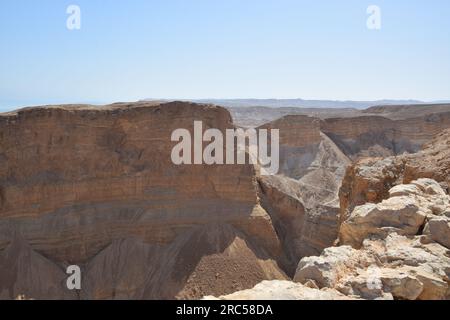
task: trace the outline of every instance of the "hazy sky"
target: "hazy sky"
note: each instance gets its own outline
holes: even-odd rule
[[[431,100],[450,99],[450,1],[446,0],[340,0],[270,0],[129,0],[125,1],[109,0],[0,0],[0,109],[5,110],[18,106],[51,103],[131,101],[146,98],[283,98],[372,100],[379,99],[408,99]],[[66,9],[71,3],[81,7],[81,30],[70,31],[66,27]],[[367,6],[377,4],[382,12],[382,29],[377,31],[366,28]]]

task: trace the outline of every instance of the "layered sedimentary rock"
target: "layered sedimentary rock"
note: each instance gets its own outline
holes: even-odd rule
[[[434,114],[450,112],[450,104],[446,103],[440,104],[418,104],[410,105],[406,104],[400,105],[382,105],[370,107],[366,109],[361,111],[361,114],[366,115],[373,115],[382,116],[394,120],[401,120],[420,117],[429,115]]]
[[[352,118],[345,118],[325,119],[322,123],[321,130],[328,135],[345,154],[354,159],[361,157],[366,157],[398,155],[406,152],[411,153],[419,151],[423,144],[427,143],[437,134],[450,127],[450,112],[444,112],[442,113],[429,114],[419,117],[396,120],[392,120],[385,117],[377,116],[364,116]]]
[[[346,168],[350,161],[325,134],[321,133],[321,119],[305,116],[286,116],[276,121],[263,125],[260,129],[280,129],[280,168],[278,176],[259,177],[262,193],[261,197],[263,206],[271,216],[282,242],[284,250],[293,264],[289,269],[293,272],[299,259],[304,256],[320,254],[323,249],[331,245],[337,237],[339,208],[338,207],[338,190]]]
[[[210,294],[224,294],[251,287],[265,279],[286,279],[277,262],[282,257],[282,248],[269,216],[260,205],[257,194],[258,186],[253,165],[208,166],[204,165],[175,166],[170,159],[171,151],[176,142],[171,142],[171,133],[178,128],[192,129],[195,120],[203,121],[204,128],[216,128],[222,130],[233,127],[229,113],[221,107],[174,102],[165,104],[117,104],[98,108],[87,106],[64,106],[33,108],[0,115],[0,266],[8,271],[8,281],[0,281],[0,293],[3,298],[14,298],[21,293],[30,298],[73,298],[61,278],[68,263],[82,266],[83,286],[77,295],[82,298],[192,298]],[[27,287],[21,283],[36,274],[43,275],[43,280]]]
[[[321,132],[322,120],[313,117],[303,116],[287,116],[259,127],[261,129],[280,129],[280,170],[279,174],[298,180],[304,179],[306,184],[309,182],[322,188],[322,182],[316,176],[324,172],[332,174],[341,175],[345,174],[345,167],[349,162],[348,158],[344,155],[328,137]],[[307,179],[308,176],[314,176],[310,179]]]
[[[271,216],[272,221],[281,241],[287,260],[286,269],[289,275],[293,275],[297,264],[301,257],[320,254],[323,249],[333,244],[336,239],[339,225],[338,221],[339,211],[337,207],[330,205],[323,205],[319,203],[307,207],[303,204],[308,202],[304,200],[307,195],[315,191],[301,185],[295,180],[280,176],[259,177],[262,193],[261,198],[263,206]]]
[[[233,126],[229,112],[220,107],[177,102],[164,104],[143,102],[134,104],[116,104],[102,107],[84,106],[63,106],[32,108],[0,115],[0,298],[64,299],[188,299],[211,295],[227,298],[273,298],[279,294],[285,299],[339,299],[348,296],[355,298],[390,298],[419,299],[448,297],[448,257],[449,231],[448,212],[437,202],[444,201],[449,182],[449,132],[442,134],[421,152],[413,155],[398,155],[404,151],[414,151],[436,131],[449,125],[446,113],[397,121],[376,117],[325,120],[302,116],[289,116],[260,127],[280,130],[280,172],[278,176],[260,177],[253,165],[199,165],[175,166],[170,159],[172,147],[171,134],[175,129],[186,128],[192,132],[194,121],[202,121],[204,129],[216,128],[222,131]],[[82,268],[82,290],[67,291],[65,268],[73,263]],[[357,162],[346,171],[351,159],[360,155],[397,155],[386,159],[371,159]],[[408,183],[421,178],[430,178],[440,182],[440,187],[430,181],[430,188]],[[319,256],[325,248],[331,247],[338,237],[345,246],[326,250],[318,262],[308,256]],[[379,268],[380,279],[367,270],[375,263]],[[300,284],[283,281],[294,276]],[[274,280],[255,287],[261,280]],[[227,295],[239,290],[245,290],[237,295]],[[341,254],[349,264],[338,259]],[[391,189],[402,182],[407,185]]]
[[[280,129],[280,145],[297,148],[306,147],[313,144],[317,144],[321,141],[320,128],[320,119],[299,115],[289,115],[261,126],[258,128],[265,129]]]
[[[269,107],[255,106],[251,104],[247,106],[239,106],[231,104],[224,104],[233,116],[233,120],[236,125],[247,127],[257,127],[280,118],[287,115],[300,115],[314,117],[322,119],[339,118],[353,118],[363,116],[374,116],[387,118],[393,120],[402,120],[441,113],[450,112],[450,104],[425,104],[403,105],[383,105],[370,107],[364,110],[350,105],[330,108],[319,104],[314,107],[309,108],[302,106],[275,106]]]

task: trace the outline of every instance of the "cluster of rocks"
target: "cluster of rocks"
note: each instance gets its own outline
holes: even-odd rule
[[[386,299],[429,300],[450,299],[450,198],[448,194],[450,177],[450,129],[439,134],[418,153],[385,158],[366,158],[355,162],[348,168],[339,193],[340,203],[340,219],[338,229],[338,240],[335,246],[324,249],[321,254],[302,258],[298,265],[293,281],[266,281],[251,289],[220,297],[220,299],[328,299]]]
[[[271,299],[278,296],[282,299],[401,299],[413,300],[418,299],[424,300],[450,299],[450,198],[436,181],[429,179],[420,179],[409,184],[395,186],[389,192],[390,198],[378,204],[368,204],[357,206],[341,226],[340,231],[341,245],[325,249],[320,256],[306,257],[300,260],[294,279],[295,283],[283,282],[264,282],[253,289],[222,297],[223,299],[250,298],[258,299],[263,298]]]

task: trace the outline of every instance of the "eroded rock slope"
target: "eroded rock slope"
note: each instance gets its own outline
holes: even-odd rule
[[[411,114],[404,118],[392,119],[377,115],[322,119],[303,115],[289,115],[261,126],[260,128],[280,129],[280,170],[278,175],[259,179],[262,190],[263,205],[272,217],[278,229],[283,230],[280,237],[284,248],[292,263],[305,256],[320,254],[323,249],[332,245],[338,234],[338,226],[346,214],[347,208],[353,209],[355,205],[385,197],[389,188],[383,184],[393,185],[398,180],[396,171],[401,170],[405,159],[412,157],[405,154],[418,151],[424,143],[428,143],[435,135],[450,126],[450,113],[444,108],[433,108],[428,111],[439,111],[435,113],[427,113],[423,109],[416,118]],[[367,156],[393,156],[380,162],[395,162],[394,167],[375,190],[359,184],[361,179],[351,172],[356,170],[354,165],[346,172],[352,161]],[[421,162],[416,160],[405,168],[409,181],[415,176],[413,166]],[[448,158],[441,154],[429,155],[441,162]],[[377,165],[366,169],[376,175],[379,169]],[[433,169],[428,168],[429,173],[421,176],[434,177]],[[405,114],[404,109],[393,108],[393,111],[401,111]],[[364,160],[372,163],[377,160]],[[421,164],[423,171],[427,168]],[[445,172],[440,176],[448,176]],[[367,195],[360,195],[367,191]]]
[[[326,249],[319,255],[305,257],[300,260],[294,278],[296,284],[288,282],[282,285],[275,281],[267,281],[252,289],[221,297],[221,299],[232,299],[236,297],[271,299],[278,296],[288,299],[307,299],[312,295],[319,299],[339,299],[343,297],[354,299],[444,300],[450,299],[450,197],[448,193],[448,184],[450,164],[446,156],[450,142],[450,129],[440,134],[419,153],[396,158],[378,159],[368,159],[356,163],[348,170],[342,187],[344,191],[351,187],[352,193],[340,191],[341,203],[345,204],[339,226],[339,243]],[[397,160],[403,165],[399,167],[392,167]],[[271,293],[262,294],[261,288]]]
[[[219,295],[250,287],[265,279],[287,279],[277,261],[282,259],[283,251],[269,215],[260,205],[254,166],[245,165],[209,166],[203,165],[173,166],[170,156],[172,148],[171,133],[178,128],[192,129],[195,120],[203,121],[204,127],[224,129],[233,127],[228,111],[220,107],[175,102],[164,104],[117,104],[98,108],[87,106],[63,106],[32,108],[0,115],[0,297],[13,299],[20,295],[35,299],[72,298],[112,299],[117,298],[151,299],[162,298],[197,298],[207,294]],[[74,293],[66,290],[65,283],[65,266],[77,263],[82,269],[82,291]]]

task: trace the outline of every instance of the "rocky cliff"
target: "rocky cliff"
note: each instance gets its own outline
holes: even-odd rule
[[[128,298],[194,298],[209,294],[223,294],[250,287],[265,279],[286,279],[277,262],[282,258],[282,249],[270,217],[260,205],[255,170],[251,165],[208,166],[204,165],[176,166],[171,163],[171,133],[178,128],[192,129],[195,120],[203,121],[204,126],[223,130],[233,127],[228,111],[220,107],[175,102],[164,104],[117,104],[103,107],[73,106],[39,107],[0,115],[0,298],[13,298],[22,294],[31,298],[92,298],[97,299]],[[65,265],[76,264],[82,267],[83,280],[81,292],[69,292],[61,280],[65,278]]]
[[[372,159],[357,162],[347,172],[340,195],[343,206],[339,230],[339,244],[325,249],[321,254],[302,258],[298,265],[293,282],[266,281],[251,289],[220,297],[220,299],[244,298],[249,299],[273,299],[277,297],[284,299],[387,299],[410,300],[450,300],[450,197],[448,193],[448,184],[450,165],[448,161],[448,153],[450,142],[450,129],[440,134],[419,153],[407,155],[398,158]]]
[[[429,114],[398,120],[375,116],[341,119],[290,116],[262,125],[260,129],[280,129],[280,173],[275,176],[260,176],[253,165],[173,165],[170,157],[173,146],[171,135],[175,129],[185,128],[192,132],[194,121],[202,121],[204,128],[216,128],[222,131],[234,127],[229,112],[221,107],[180,102],[162,103],[143,103],[117,104],[100,107],[75,105],[31,108],[0,115],[0,299],[13,299],[20,296],[36,299],[193,299],[212,295],[224,298],[270,298],[283,292],[282,297],[296,299],[338,299],[357,298],[442,299],[448,297],[448,204],[450,131],[440,134],[417,154],[403,154],[403,151],[414,151],[438,131],[449,126],[447,113]],[[74,263],[82,269],[82,290],[70,292],[65,285],[65,268]],[[386,155],[390,157],[350,161],[365,155]]]
[[[378,204],[367,204],[356,207],[349,217],[343,223],[339,231],[342,241],[341,246],[326,248],[320,256],[305,257],[299,262],[293,282],[287,281],[265,281],[251,289],[237,292],[218,298],[226,300],[243,299],[258,300],[262,299],[317,300],[355,299],[440,300],[450,300],[450,258],[449,254],[450,244],[450,196],[446,194],[436,181],[429,179],[420,179],[406,185],[397,185],[390,190],[388,199]]]
[[[322,121],[317,118],[299,115],[291,115],[261,126],[260,129],[280,129],[280,168],[279,175],[259,178],[262,192],[261,197],[263,206],[270,215],[279,234],[284,250],[292,264],[290,275],[294,273],[298,260],[305,256],[319,254],[325,248],[333,244],[337,237],[339,209],[338,190],[346,168],[351,163],[348,158],[335,144],[330,138],[321,131]]]
[[[280,128],[280,173],[274,177],[263,177],[259,179],[262,189],[263,206],[269,212],[278,229],[283,230],[280,234],[285,251],[291,257],[290,261],[294,262],[305,256],[320,254],[323,249],[331,245],[338,236],[339,215],[344,219],[348,206],[351,210],[356,204],[360,204],[386,196],[389,188],[385,186],[387,180],[391,179],[391,187],[396,179],[385,177],[377,188],[385,188],[378,196],[374,194],[376,188],[368,188],[359,178],[352,175],[353,167],[347,170],[352,160],[365,156],[386,156],[395,155],[395,159],[409,156],[401,154],[408,152],[415,152],[438,133],[450,126],[450,112],[426,113],[422,111],[419,117],[410,116],[404,119],[394,120],[377,115],[322,119],[301,115],[286,116],[266,124],[258,128]],[[413,174],[411,165],[405,174],[409,176],[409,182],[419,176]],[[353,192],[356,193],[345,198],[344,194]],[[374,165],[372,171],[377,172],[379,167]],[[364,190],[368,195],[361,195],[359,190]],[[419,177],[434,177],[429,174]],[[392,159],[382,160],[388,163]],[[341,196],[339,200],[339,189]]]
[[[365,116],[350,118],[345,118],[325,119],[322,123],[321,130],[330,137],[345,154],[353,159],[361,157],[368,157],[398,155],[406,152],[411,153],[418,152],[424,144],[431,140],[435,135],[450,127],[450,112],[428,114],[418,117],[395,120],[380,116]]]

